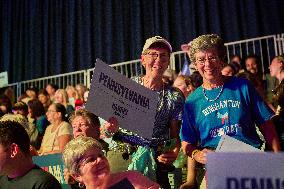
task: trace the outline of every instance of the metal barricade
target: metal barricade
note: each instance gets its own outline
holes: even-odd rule
[[[14,98],[12,101],[13,101],[12,103],[16,102],[18,97],[20,93],[20,88],[19,83],[10,83],[12,84],[8,84],[8,85],[1,88],[1,91],[3,88],[3,92],[9,88],[12,90]]]
[[[276,35],[269,35],[271,36],[267,36],[250,39],[239,41],[234,42],[226,43],[228,62],[231,55],[238,55],[242,58],[244,58],[248,55],[254,54],[260,57],[262,71],[264,74],[267,70],[270,63],[271,59],[277,55],[278,55],[278,51],[276,39]]]
[[[277,44],[278,54],[279,55],[284,54],[284,34],[278,34],[276,35],[276,39],[275,39]]]
[[[77,84],[82,84],[86,85],[86,70],[83,70],[79,71],[62,74],[46,77],[41,78],[32,80],[30,80],[19,82],[20,86],[20,93],[18,93],[19,95],[23,93],[28,88],[32,86],[37,88],[39,89],[43,89],[45,88],[47,84],[52,83],[56,85],[60,88],[64,89],[67,87],[65,86],[71,85],[75,86]]]
[[[114,69],[127,77],[131,78],[131,77],[135,76],[142,75],[144,71],[144,69],[143,67],[140,59],[135,59],[137,60],[128,61],[115,64],[108,65],[110,66],[114,68]],[[87,73],[87,75],[86,80],[87,78],[86,85],[89,89],[90,88],[91,82],[92,77],[94,68],[90,69],[88,69],[86,73]]]
[[[170,65],[169,67],[177,73],[179,73],[182,69],[184,62],[187,58],[187,56],[185,52],[181,51],[176,51],[178,52],[173,52],[171,55],[170,61]]]
[[[109,65],[119,72],[124,75],[130,78],[130,77],[137,76],[143,74],[143,67],[140,59],[135,59],[137,60],[126,61],[128,62],[123,62],[115,64],[114,64]]]
[[[228,62],[229,61],[229,57],[236,54],[241,56],[243,58],[250,54],[255,54],[261,57],[262,69],[263,72],[267,71],[270,62],[273,57],[284,53],[284,34],[279,34],[275,35],[272,35],[261,37],[238,41],[234,42],[226,43],[225,44],[227,51]],[[64,88],[68,85],[75,85],[80,83],[86,85],[89,89],[94,68],[90,69],[84,70],[63,74],[46,77],[11,84],[7,85],[12,87],[14,90],[17,97],[23,93],[28,87],[33,86],[37,87],[39,89],[45,88],[48,83],[52,83],[57,85],[61,88]],[[127,77],[131,77],[140,75],[144,74],[144,69],[140,59],[135,59],[137,60],[133,60],[110,65],[112,67],[119,72]],[[182,51],[172,52],[170,59],[170,63],[169,67],[177,73],[179,73],[183,66],[186,59],[190,65],[190,61],[186,54]]]
[[[229,62],[230,57],[233,55],[238,55],[242,58],[244,58],[248,55],[255,54],[259,56],[261,61],[261,67],[264,74],[267,70],[272,58],[280,54],[284,54],[284,34],[279,34],[277,35],[272,35],[261,37],[244,40],[234,42],[226,43],[225,44],[227,52],[227,61]],[[176,52],[172,53],[171,61],[171,65],[172,69],[176,71],[177,73],[181,70],[186,57],[186,56],[185,52],[181,51]],[[187,58],[188,62],[190,63],[189,59]]]

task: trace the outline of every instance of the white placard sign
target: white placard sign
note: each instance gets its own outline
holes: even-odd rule
[[[8,85],[8,72],[7,71],[5,72],[1,72],[0,75],[0,88],[5,87]]]
[[[120,127],[127,129],[137,134],[142,137],[150,139],[152,138],[153,129],[158,101],[158,93],[146,88],[121,74],[100,60],[96,60],[96,66],[94,71],[88,99],[86,105],[86,109],[107,120],[112,116],[117,117]]]
[[[208,189],[280,189],[284,188],[284,153],[252,153],[242,152],[223,153],[209,153],[207,157],[207,163],[206,167],[207,171],[207,175]]]
[[[236,139],[227,135],[222,135],[222,136],[215,151],[218,152],[262,152],[261,150],[254,147]]]

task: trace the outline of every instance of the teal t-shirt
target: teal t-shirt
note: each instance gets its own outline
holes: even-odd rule
[[[259,126],[272,117],[274,113],[265,103],[251,84],[247,80],[234,77],[230,77],[224,85],[225,86],[209,90],[203,90],[202,86],[198,88],[187,98],[184,109],[184,112],[180,134],[181,140],[204,147],[211,148],[216,148],[221,136],[224,134],[231,136],[255,147],[259,148],[262,143],[256,131],[255,126]],[[220,97],[216,99],[217,95]]]
[[[35,123],[38,130],[40,134],[40,135],[44,135],[45,130],[49,124],[48,119],[47,121],[46,115],[43,115],[41,116],[37,119],[36,119]]]

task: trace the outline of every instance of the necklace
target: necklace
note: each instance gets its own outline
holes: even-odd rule
[[[217,97],[213,99],[209,99],[206,94],[205,89],[206,88],[202,87],[202,91],[204,96],[207,101],[212,102],[216,101],[220,96],[222,94],[223,90],[224,84],[219,87],[217,88],[221,88],[217,96],[215,96]]]
[[[147,88],[152,89],[150,90],[160,91],[162,87],[163,88],[164,88],[164,84],[162,81],[162,84],[158,83],[160,84],[156,84],[156,86],[150,86],[150,81],[146,78],[144,77],[146,76],[142,77],[142,84]]]
[[[148,88],[157,92],[158,92],[160,101],[159,105],[158,103],[157,111],[160,111],[164,104],[165,89],[165,85],[163,82],[162,87],[162,92],[161,89],[159,90],[154,89],[156,88]],[[149,82],[146,78],[145,80],[145,77],[140,78],[142,79],[142,84],[145,88],[146,87],[145,84],[147,85]]]

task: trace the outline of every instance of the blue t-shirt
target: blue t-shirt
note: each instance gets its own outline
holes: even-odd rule
[[[247,80],[240,78],[232,77],[227,80],[223,87],[223,90],[218,99],[212,102],[208,101],[205,97],[205,95],[212,100],[216,98],[222,89],[221,87],[210,90],[206,90],[203,92],[202,86],[196,89],[187,99],[185,104],[181,130],[180,133],[181,140],[197,145],[203,148],[205,147],[210,148],[216,148],[221,136],[225,134],[233,137],[257,148],[261,146],[261,141],[258,136],[255,126],[259,126],[269,119],[273,116],[273,112],[265,103],[251,84]]]

